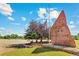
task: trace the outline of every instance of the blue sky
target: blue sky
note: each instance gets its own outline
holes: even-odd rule
[[[45,3],[42,4],[42,3],[37,4],[31,3],[26,4],[22,3],[18,3],[14,4],[16,3],[12,3],[10,4],[0,4],[0,34],[4,35],[8,34],[15,33],[19,35],[23,35],[25,31],[25,29],[27,29],[30,22],[30,21],[35,20],[39,22],[44,23],[45,22],[44,18],[45,19],[49,19],[49,14],[50,16],[50,24],[53,25],[53,24],[61,11],[64,10],[66,17],[68,26],[72,35],[75,35],[79,33],[79,4],[63,4],[65,3],[61,4],[51,3],[52,4],[47,3],[49,4]],[[49,20],[48,20],[48,24],[49,24]]]

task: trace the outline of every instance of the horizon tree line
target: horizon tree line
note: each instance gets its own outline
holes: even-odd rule
[[[17,35],[19,34],[13,34],[15,33],[8,35],[4,35],[3,37],[0,33],[0,39],[41,39],[42,42],[42,39],[49,39],[48,35],[49,37],[49,28],[47,26],[47,22],[46,20],[43,24],[39,22],[32,20],[29,25],[27,29],[25,29],[25,34],[22,36]],[[75,35],[72,37],[76,39],[74,40],[79,40],[79,34]]]

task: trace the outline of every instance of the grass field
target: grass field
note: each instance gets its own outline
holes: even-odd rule
[[[51,50],[51,49],[47,50],[44,48],[39,49],[39,51],[38,51],[39,53],[33,53],[34,50],[37,49],[37,47],[34,47],[34,48],[21,48],[21,49],[15,49],[15,50],[9,52],[1,54],[3,56],[4,55],[4,56],[71,56],[72,54],[66,53],[67,52],[57,51],[57,50],[53,50],[53,49]],[[41,51],[40,53],[39,51]]]
[[[72,56],[74,54],[70,54],[66,52],[54,49],[50,48],[44,48],[36,46],[32,48],[3,48],[5,49],[0,51],[6,51],[2,53],[0,52],[1,57],[2,56]],[[8,44],[14,43],[18,43],[16,42],[21,43],[25,43],[26,40],[7,40],[7,42],[3,40],[1,41],[0,39],[0,44],[2,43],[4,47],[8,42]],[[76,40],[76,43],[78,49],[79,47],[79,40]],[[9,42],[10,42],[11,43],[9,43]],[[0,46],[0,47],[1,47],[2,46]]]
[[[79,50],[79,40],[75,40],[76,44],[76,46]]]

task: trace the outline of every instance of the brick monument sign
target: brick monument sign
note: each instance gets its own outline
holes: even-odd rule
[[[68,27],[66,21],[66,19],[64,11],[61,11],[60,15],[58,17],[53,26],[52,26],[50,31],[51,35],[50,38],[51,36],[51,43],[55,45],[68,46],[72,47],[76,47],[75,41],[74,40],[71,35]]]

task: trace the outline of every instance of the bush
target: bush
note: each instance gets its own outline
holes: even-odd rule
[[[75,40],[79,40],[79,36],[77,35],[78,36],[74,36]]]
[[[29,32],[23,37],[26,39],[38,39],[39,37],[38,33],[34,32]]]
[[[12,34],[10,35],[0,36],[0,39],[24,39],[24,36],[19,36],[16,34]]]

